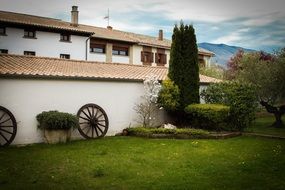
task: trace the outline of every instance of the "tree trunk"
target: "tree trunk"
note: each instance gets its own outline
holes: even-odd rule
[[[274,114],[276,121],[271,125],[274,127],[279,128],[283,126],[283,122],[281,118],[282,118],[282,114],[279,112],[275,113]]]
[[[279,106],[281,107],[276,107],[268,104],[268,102],[262,101],[261,100],[260,104],[265,107],[268,113],[270,113],[274,114],[275,118],[275,122],[271,125],[274,127],[279,128],[284,126],[282,119],[282,116],[285,112],[285,105]]]

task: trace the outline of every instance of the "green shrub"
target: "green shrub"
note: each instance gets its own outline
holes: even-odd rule
[[[45,112],[45,111],[36,116],[38,123],[39,121],[39,125],[38,127],[42,129],[64,129],[77,128],[79,124],[78,123],[78,118],[74,115],[67,113],[55,111],[49,111]]]
[[[192,124],[194,127],[207,129],[214,130],[222,130],[220,129],[228,130],[227,125],[225,123],[229,116],[229,112],[230,110],[229,106],[227,106],[219,104],[191,104],[185,108],[185,112],[189,114],[191,116]]]
[[[209,134],[209,132],[201,129],[183,128],[175,129],[157,128],[136,127],[135,127],[133,128],[128,128],[126,129],[129,135],[142,136],[150,136],[153,134],[165,134],[180,135],[199,136],[205,136]]]
[[[174,82],[168,79],[169,80],[164,80],[162,83],[162,88],[159,94],[158,102],[161,107],[168,111],[174,111],[178,109],[180,105],[179,102],[180,95],[180,91],[177,85],[174,84]]]
[[[243,83],[235,82],[224,82],[222,83],[218,83],[210,85],[207,89],[202,92],[201,95],[206,102],[207,103],[218,104],[222,104],[230,106],[230,115],[228,125],[231,125],[232,130],[242,130],[247,127],[249,127],[251,123],[255,117],[255,113],[257,106],[257,100],[254,87],[252,85]]]

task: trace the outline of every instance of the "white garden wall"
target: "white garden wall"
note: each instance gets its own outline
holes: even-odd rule
[[[88,103],[95,103],[102,107],[106,112],[109,118],[109,129],[107,135],[112,135],[131,125],[137,125],[137,116],[134,110],[134,106],[140,99],[144,92],[143,84],[138,82],[84,81],[86,80],[71,80],[17,79],[0,79],[0,105],[5,107],[11,111],[17,120],[18,126],[18,131],[13,144],[21,144],[43,142],[41,131],[37,127],[36,115],[42,111],[55,110],[76,114],[80,107]],[[73,136],[74,138],[80,135],[75,129]]]

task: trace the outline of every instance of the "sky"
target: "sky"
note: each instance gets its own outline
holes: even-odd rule
[[[219,44],[223,43],[229,45],[240,46],[246,48],[271,52],[285,46],[285,0],[174,0],[83,0],[0,0],[0,10],[16,12],[41,16],[57,18],[70,22],[70,13],[72,5],[77,5],[79,10],[79,23],[104,27],[107,27],[107,20],[103,18],[107,15],[108,9],[110,10],[110,25],[115,29],[149,35],[158,36],[158,29],[163,29],[165,38],[171,39],[172,31],[175,24],[179,24],[182,19],[185,24],[192,24],[194,27],[198,43],[205,42]]]

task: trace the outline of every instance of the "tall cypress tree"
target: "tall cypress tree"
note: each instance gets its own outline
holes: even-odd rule
[[[192,25],[185,25],[181,21],[179,28],[176,24],[173,30],[172,41],[170,56],[169,74],[168,75],[171,80],[179,87],[180,91],[180,106],[179,110],[183,110],[188,105],[194,103],[200,103],[199,90],[199,77],[198,54],[198,49],[196,39],[195,31]]]

